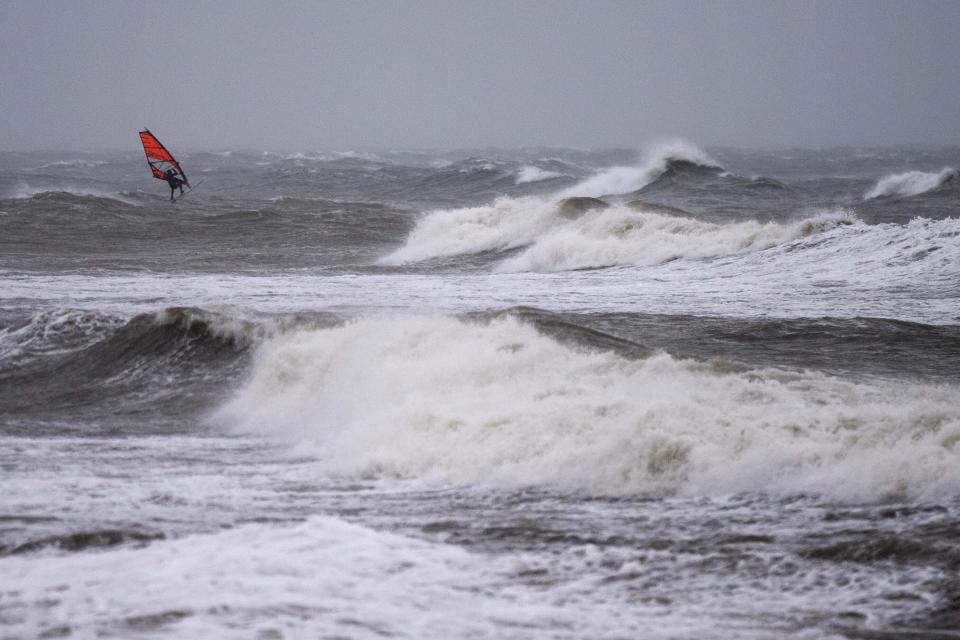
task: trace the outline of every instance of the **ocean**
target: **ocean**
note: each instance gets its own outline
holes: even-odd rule
[[[640,150],[496,149],[291,154],[249,150],[177,153],[195,189],[171,204],[167,185],[152,178],[134,137],[129,151],[0,153],[0,638],[482,638],[499,639],[960,638],[960,148],[704,149],[683,141],[661,141]]]

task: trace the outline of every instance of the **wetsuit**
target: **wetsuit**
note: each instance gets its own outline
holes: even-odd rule
[[[174,201],[174,192],[178,187],[183,195],[183,180],[181,180],[173,169],[167,169],[165,176],[168,183],[171,189],[171,201]]]

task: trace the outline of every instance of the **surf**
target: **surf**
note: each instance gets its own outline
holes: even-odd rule
[[[495,271],[553,271],[629,265],[648,266],[678,259],[699,259],[740,254],[764,249],[855,222],[856,218],[845,212],[823,213],[793,222],[780,223],[752,221],[715,223],[685,215],[681,211],[640,201],[612,204],[597,200],[555,200],[538,197],[500,198],[491,205],[432,212],[418,221],[403,246],[380,259],[380,264],[397,265],[458,255],[519,250],[518,254],[501,260],[495,267]]]
[[[867,200],[884,197],[908,197],[915,196],[932,191],[957,180],[960,174],[957,169],[947,167],[938,172],[931,172],[911,171],[903,173],[889,175],[879,180],[874,187],[864,194],[864,199]]]
[[[682,163],[712,171],[722,172],[721,166],[704,151],[692,143],[680,139],[657,141],[647,146],[643,152],[639,166],[618,166],[602,170],[595,175],[558,193],[557,197],[562,198],[578,196],[587,197],[601,197],[606,195],[630,193],[641,189],[666,173],[673,166]]]
[[[294,332],[268,341],[257,350],[249,380],[211,418],[221,428],[287,440],[319,459],[318,472],[336,475],[414,479],[433,485],[543,486],[601,494],[676,493],[687,495],[714,495],[753,491],[783,493],[814,492],[840,499],[924,498],[960,491],[960,392],[956,387],[854,382],[823,374],[678,358],[662,353],[638,358],[562,343],[511,316],[478,323],[444,316],[368,316],[335,328]]]

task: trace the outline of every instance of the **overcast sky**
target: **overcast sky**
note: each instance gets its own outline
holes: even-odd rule
[[[848,2],[828,1],[696,2],[526,1],[224,2],[110,1],[82,2],[2,0],[0,10],[0,150],[102,148],[126,148],[137,144],[136,131],[144,125],[178,148],[221,150],[243,148],[322,150],[554,145],[584,147],[637,147],[653,137],[681,136],[701,145],[821,147],[850,144],[960,144],[960,2]]]

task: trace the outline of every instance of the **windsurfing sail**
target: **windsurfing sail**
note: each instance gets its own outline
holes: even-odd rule
[[[149,166],[154,177],[163,180],[167,179],[166,171],[173,169],[179,178],[189,187],[189,182],[185,173],[177,160],[149,130],[145,128],[139,134]]]

